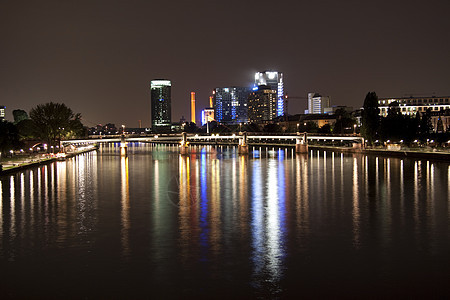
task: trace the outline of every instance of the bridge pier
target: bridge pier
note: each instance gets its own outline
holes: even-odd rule
[[[307,135],[306,131],[301,139],[299,135],[296,140],[296,145],[295,149],[296,153],[308,153]]]
[[[182,134],[182,139],[180,143],[180,154],[183,155],[188,155],[189,153],[189,151],[187,139],[187,134],[188,133],[184,132]]]
[[[238,154],[242,155],[250,153],[249,152],[249,148],[247,142],[247,134],[248,133],[244,132],[242,138],[239,138],[238,153]]]
[[[360,143],[352,143],[352,149],[354,149],[356,151],[361,151],[362,149],[362,144]]]
[[[121,137],[120,148],[120,152],[121,156],[127,156],[127,144],[125,140],[125,136],[123,134]]]

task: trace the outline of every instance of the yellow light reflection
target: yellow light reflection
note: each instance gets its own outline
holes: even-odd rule
[[[211,170],[211,177],[212,175],[211,186],[211,225],[210,238],[212,249],[214,254],[219,254],[221,247],[221,201],[220,203],[221,185],[220,187],[221,178],[220,159],[216,159],[212,161]]]
[[[420,181],[421,162],[416,161],[414,167],[414,217],[416,226],[416,230],[418,228],[419,224],[418,219],[419,221],[419,201],[420,183],[419,179]]]
[[[11,237],[15,237],[16,232],[15,209],[15,186],[14,177],[12,176],[10,176],[10,214],[11,222],[10,233]]]
[[[130,224],[130,206],[129,199],[130,201],[129,190],[129,180],[128,157],[126,156],[121,156],[121,226],[122,224],[121,233],[122,253],[125,258],[128,258],[130,254],[129,237],[129,233],[131,225]]]
[[[2,238],[3,234],[3,191],[2,182],[0,179],[0,238]]]
[[[19,181],[20,189],[20,207],[21,205],[20,210],[21,214],[20,215],[20,226],[21,230],[19,230],[23,233],[26,220],[25,217],[25,174],[23,173],[21,173],[20,178],[20,183]]]
[[[189,250],[190,237],[189,216],[189,208],[190,195],[189,178],[189,157],[179,155],[179,215],[180,244],[182,253],[181,256],[183,259],[187,259]]]
[[[359,183],[358,166],[358,162],[357,158],[353,158],[353,177],[352,175],[353,182],[353,210],[352,214],[353,224],[353,244],[356,249],[357,249],[361,246],[360,237],[360,215],[359,192]]]
[[[34,172],[32,169],[30,172],[29,181],[30,199],[30,223],[33,224],[34,224],[34,205],[35,197],[34,192],[35,194],[34,183]],[[34,226],[31,226],[31,231],[34,232]]]
[[[248,222],[248,216],[247,212],[248,208],[248,195],[247,180],[247,176],[248,156],[242,155],[239,158],[240,165],[239,176],[239,199],[240,217],[239,215],[240,223],[240,227],[243,235],[247,232]]]

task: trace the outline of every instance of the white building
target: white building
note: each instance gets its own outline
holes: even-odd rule
[[[387,116],[388,112],[389,104],[393,102],[398,102],[400,107],[401,113],[405,115],[414,115],[418,112],[425,112],[429,108],[432,112],[445,111],[446,109],[450,109],[450,97],[415,97],[393,98],[379,98],[378,103],[380,111],[380,115],[384,117]]]
[[[417,113],[423,113],[430,109],[431,113],[431,122],[436,132],[446,131],[450,126],[450,97],[441,97],[434,96],[430,97],[415,97],[393,98],[379,98],[378,103],[380,111],[380,116],[384,117],[388,116],[389,104],[396,101],[399,105],[401,113],[405,115],[413,116]],[[441,122],[442,126],[439,125]]]
[[[1,106],[0,104],[0,121],[6,120],[5,119],[5,112],[6,108],[5,106]]]
[[[320,94],[316,93],[308,93],[308,108],[309,109],[305,110],[305,114],[317,114],[330,113],[334,110],[330,107],[330,97],[328,96],[321,96]]]

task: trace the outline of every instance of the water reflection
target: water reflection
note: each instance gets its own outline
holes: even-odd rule
[[[312,150],[308,154],[298,155],[291,150],[255,148],[249,156],[238,155],[234,148],[195,147],[189,156],[179,156],[175,147],[135,145],[129,158],[119,156],[116,147],[103,147],[104,154],[83,156],[0,178],[0,263],[22,261],[30,257],[42,257],[42,265],[26,266],[36,272],[45,264],[55,275],[63,267],[75,286],[81,287],[78,275],[100,277],[111,270],[110,283],[130,291],[129,285],[138,290],[156,281],[177,296],[186,292],[195,295],[204,291],[244,291],[243,297],[284,297],[286,292],[335,285],[337,273],[354,278],[356,273],[368,282],[388,274],[391,281],[400,282],[403,275],[422,279],[415,266],[422,264],[421,255],[430,261],[446,261],[449,249],[448,238],[450,168],[447,164],[416,160],[346,154]],[[437,263],[425,271],[436,276],[448,273],[449,268]],[[60,286],[64,280],[56,278],[51,283]],[[153,283],[152,290],[160,287]],[[78,295],[76,289],[68,289]],[[119,282],[126,278],[126,284]]]
[[[359,248],[360,246],[360,207],[359,200],[360,202],[359,187],[358,162],[357,157],[353,158],[353,177],[352,175],[353,183],[353,213],[352,211],[353,219],[353,233],[354,235],[353,240],[353,244],[355,248]]]
[[[276,293],[280,291],[279,283],[283,274],[283,263],[285,255],[285,243],[286,225],[285,221],[286,207],[285,191],[286,181],[282,158],[278,159],[269,159],[267,166],[263,166],[261,160],[253,161],[251,194],[252,212],[251,230],[252,232],[252,246],[253,250],[252,257],[254,268],[253,276],[254,276],[253,284],[256,288],[260,289],[269,282],[270,284],[268,288],[271,292]]]
[[[130,206],[129,183],[128,158],[123,156],[121,158],[121,223],[122,227],[121,232],[121,240],[123,252],[123,256],[127,258],[130,254],[129,240],[130,222]]]

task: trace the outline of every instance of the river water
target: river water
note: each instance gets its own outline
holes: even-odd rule
[[[247,156],[239,156],[235,148],[205,146],[193,147],[189,156],[179,156],[177,147],[160,145],[130,144],[128,157],[121,157],[117,144],[103,145],[99,151],[2,177],[0,183],[0,298],[116,299],[167,298],[303,298],[448,297],[450,272],[450,164],[443,162],[345,154],[327,151],[312,151],[307,155],[297,155],[290,149],[256,148]]]

